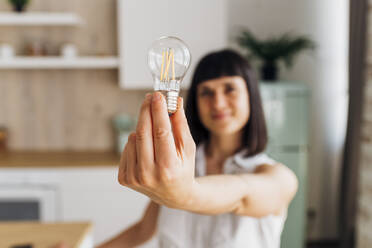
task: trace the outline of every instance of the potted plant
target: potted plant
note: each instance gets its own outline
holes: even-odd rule
[[[24,11],[25,8],[29,2],[29,0],[8,0],[9,2],[13,7],[13,8],[16,12],[20,12]]]
[[[262,79],[268,81],[273,81],[277,80],[278,70],[278,61],[283,60],[288,68],[292,66],[294,58],[300,52],[307,49],[315,49],[315,43],[306,36],[294,36],[288,33],[282,35],[277,37],[272,37],[265,40],[260,40],[255,37],[252,33],[244,29],[241,34],[237,37],[237,41],[240,46],[244,49],[248,51],[248,59],[256,58],[260,59],[263,63],[260,69]]]

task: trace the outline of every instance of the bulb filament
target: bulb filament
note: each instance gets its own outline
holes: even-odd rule
[[[171,63],[172,69],[172,80],[175,80],[175,74],[174,55],[174,50],[168,48],[167,50],[162,52],[162,59],[161,70],[160,81],[165,82],[169,82],[169,68]]]

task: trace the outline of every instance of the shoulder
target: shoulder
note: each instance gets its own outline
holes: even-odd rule
[[[233,156],[232,161],[231,160],[232,164],[231,166],[236,167],[241,170],[247,172],[254,172],[258,167],[265,166],[273,166],[278,165],[281,163],[277,161],[268,156],[266,153],[261,153],[251,156],[245,156],[245,151],[241,151]]]
[[[256,155],[247,157],[243,155],[245,153],[240,153],[233,157],[237,167],[238,165],[241,169],[240,172],[245,173],[254,173],[262,176],[274,178],[276,182],[280,182],[281,183],[291,185],[290,188],[297,190],[298,184],[297,179],[294,173],[285,165],[278,161],[277,161],[270,157],[265,153],[260,153]]]

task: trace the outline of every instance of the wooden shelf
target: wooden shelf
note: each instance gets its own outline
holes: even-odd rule
[[[120,158],[119,154],[112,151],[82,151],[78,152],[68,151],[9,151],[7,152],[0,152],[0,168],[17,168],[21,167],[26,168],[38,168],[69,167],[82,167],[105,166],[118,166]]]
[[[73,26],[82,25],[84,22],[81,17],[73,13],[63,12],[59,13],[47,12],[27,12],[23,13],[7,12],[0,12],[0,26]]]
[[[74,58],[54,57],[25,57],[17,57],[5,58],[0,58],[0,69],[113,69],[118,68],[119,63],[117,57],[78,57]]]

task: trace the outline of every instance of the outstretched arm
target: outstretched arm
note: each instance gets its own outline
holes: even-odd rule
[[[213,175],[196,178],[197,188],[194,192],[192,199],[189,205],[185,207],[190,211],[207,214],[216,214],[232,212],[238,215],[257,217],[262,217],[270,214],[279,215],[285,210],[294,196],[297,190],[297,180],[293,172],[283,165],[278,164],[276,165],[262,165],[258,167],[254,173],[231,175]]]
[[[215,214],[233,212],[240,215],[263,216],[270,214],[278,214],[287,206],[297,190],[297,179],[289,169],[281,165],[274,166],[262,165],[252,174],[206,176],[199,178],[194,178],[195,160],[195,144],[190,133],[183,107],[182,99],[179,99],[179,110],[169,118],[165,100],[159,92],[147,95],[141,109],[136,131],[131,135],[122,155],[118,178],[120,183],[150,197],[153,201],[166,206],[204,214]]]

